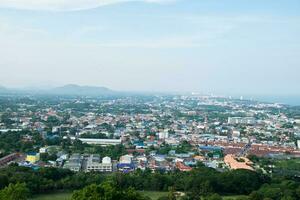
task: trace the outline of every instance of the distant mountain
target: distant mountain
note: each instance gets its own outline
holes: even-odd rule
[[[2,86],[0,86],[0,91],[1,93],[9,91],[6,89],[8,88],[6,88]]]
[[[114,91],[109,89],[109,88],[104,87],[86,86],[81,86],[73,84],[69,84],[64,86],[55,88],[47,91],[47,93],[59,95],[85,95],[89,96],[106,95],[115,93]]]
[[[110,89],[105,87],[85,86],[81,86],[73,84],[69,84],[61,87],[57,87],[52,89],[37,89],[39,88],[31,89],[27,88],[19,89],[10,89],[0,86],[0,94],[25,94],[54,95],[64,95],[85,96],[93,96],[110,95],[114,95],[119,93]]]

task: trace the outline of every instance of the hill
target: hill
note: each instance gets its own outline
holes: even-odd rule
[[[8,92],[8,89],[2,86],[0,86],[0,93],[4,93]]]
[[[30,94],[49,95],[62,95],[83,96],[92,96],[111,95],[118,94],[118,92],[117,92],[105,87],[85,86],[81,86],[73,84],[68,84],[70,85],[65,85],[63,86],[50,89],[32,89],[28,88],[18,89],[8,89],[4,87],[0,86],[0,94]]]
[[[73,84],[69,84],[64,86],[55,88],[48,91],[46,92],[48,93],[58,95],[86,95],[90,96],[105,95],[111,94],[115,93],[115,92],[105,87],[86,86],[81,86]]]

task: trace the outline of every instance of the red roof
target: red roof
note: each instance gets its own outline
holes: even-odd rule
[[[176,167],[181,171],[190,171],[193,169],[190,167],[185,165],[181,162],[176,162]]]

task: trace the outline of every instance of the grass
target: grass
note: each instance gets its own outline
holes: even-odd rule
[[[38,195],[31,199],[32,200],[70,200],[71,198],[72,193],[70,192],[68,193],[60,193],[48,194]]]
[[[287,170],[300,170],[300,159],[292,159],[288,160],[283,160],[277,161],[275,165],[279,168]]]
[[[148,191],[139,191],[146,196],[150,197],[152,200],[156,200],[160,197],[169,195],[168,194],[168,192],[162,192]]]
[[[240,197],[246,197],[244,196],[240,195],[242,196],[225,196],[221,197],[224,199],[222,200],[234,200]]]
[[[60,193],[48,194],[38,195],[32,198],[31,200],[70,200],[71,198],[72,193],[71,192],[69,193]],[[143,191],[139,191],[146,196],[150,197],[153,200],[157,200],[159,197],[164,196],[165,196],[169,193],[165,192],[161,192]]]

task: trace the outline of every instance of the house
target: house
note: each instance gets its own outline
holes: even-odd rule
[[[184,162],[185,165],[188,166],[193,167],[191,166],[196,166],[197,165],[197,161],[196,160],[192,158],[187,158],[189,159],[185,159]]]
[[[120,157],[119,162],[117,165],[118,170],[122,172],[129,172],[134,171],[135,167],[134,163],[132,161],[133,156],[129,155],[125,155]]]
[[[39,161],[40,159],[40,154],[39,153],[31,152],[32,153],[28,153],[26,156],[26,161],[31,162],[29,163],[33,164]]]
[[[180,162],[176,162],[176,168],[180,170],[181,171],[187,172],[192,170],[192,168],[188,166],[187,167],[184,163]]]
[[[69,169],[72,171],[77,172],[81,170],[82,166],[82,158],[80,154],[73,154],[66,163],[65,162],[64,168]]]

